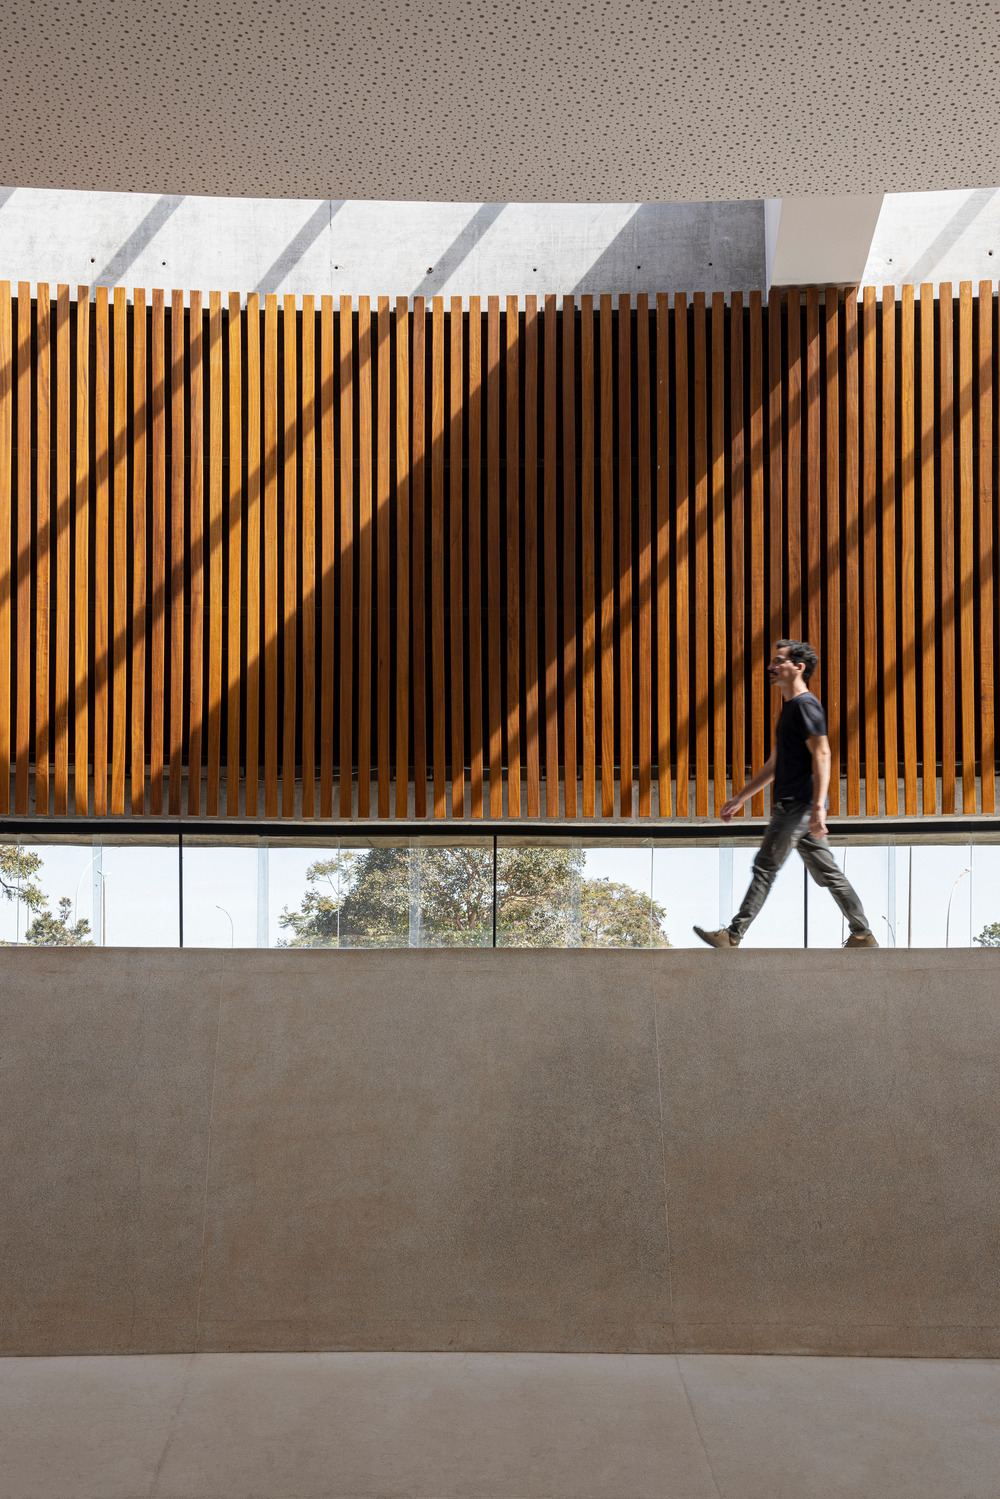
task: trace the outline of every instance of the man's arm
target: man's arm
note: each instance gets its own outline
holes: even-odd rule
[[[807,736],[806,743],[812,756],[813,768],[813,794],[810,824],[810,832],[817,838],[825,838],[827,834],[825,810],[830,777],[831,755],[828,737],[824,734]]]
[[[730,822],[738,810],[749,800],[774,780],[776,757],[776,746],[765,764],[742,790],[727,801],[721,809],[720,816],[724,822]]]

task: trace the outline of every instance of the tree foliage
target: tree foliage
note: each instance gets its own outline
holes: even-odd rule
[[[48,946],[70,946],[93,945],[90,934],[90,923],[82,918],[70,925],[71,900],[68,896],[59,900],[59,916],[53,916],[47,909],[41,912],[28,927],[25,934],[25,940],[28,944]]]
[[[1000,920],[985,926],[979,935],[972,939],[979,945],[985,947],[1000,947]]]
[[[46,904],[45,897],[37,879],[42,867],[42,860],[39,854],[15,844],[0,844],[0,895],[11,901],[19,901],[33,911],[41,910]]]
[[[26,928],[24,942],[30,945],[53,946],[92,945],[89,922],[83,919],[70,923],[70,914],[73,903],[69,897],[62,897],[59,902],[59,914],[54,916],[49,909],[47,899],[39,882],[43,861],[39,853],[12,844],[0,845],[0,895],[10,901],[19,901],[35,916]]]
[[[488,846],[465,845],[430,848],[380,847],[360,853],[340,853],[307,869],[308,888],[298,910],[284,910],[278,923],[291,934],[281,945],[294,946],[398,947],[411,941],[411,911],[418,913],[416,939],[421,946],[491,946],[493,939],[493,854]],[[582,851],[555,847],[513,846],[498,850],[496,871],[497,943],[503,946],[668,946],[662,907],[628,885],[584,876]]]

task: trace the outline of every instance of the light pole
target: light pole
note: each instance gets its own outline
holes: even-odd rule
[[[100,850],[86,865],[79,879],[74,899],[74,905],[73,912],[75,925],[78,918],[78,898],[83,881],[89,871],[100,857]]]
[[[227,916],[230,924],[231,934],[231,949],[234,945],[234,928],[233,919],[227,909],[217,904],[215,909],[218,909]]]
[[[101,946],[106,947],[106,888],[108,877],[101,870],[97,870],[96,872],[101,881]]]
[[[962,871],[954,883],[948,905],[946,921],[946,947],[950,947],[950,925],[952,906],[957,887],[964,875],[971,872],[971,867],[967,866]]]

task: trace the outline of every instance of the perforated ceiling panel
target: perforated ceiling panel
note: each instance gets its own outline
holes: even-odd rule
[[[7,0],[0,46],[5,84],[0,94],[0,175],[9,185],[260,196],[499,201],[645,201],[849,193],[993,185],[998,177],[998,62],[1000,6],[987,0],[694,0],[642,4],[635,0],[507,0],[339,0],[182,0]]]

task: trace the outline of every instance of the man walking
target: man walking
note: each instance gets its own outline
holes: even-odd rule
[[[831,759],[825,710],[807,685],[819,660],[810,644],[793,640],[780,640],[767,669],[771,684],[780,688],[784,702],[777,722],[774,747],[768,760],[747,785],[721,808],[721,819],[728,824],[740,807],[773,781],[772,815],[754,862],[752,880],[739,911],[728,927],[713,932],[694,926],[695,934],[712,947],[736,947],[760,910],[780,869],[796,847],[815,882],[828,889],[846,918],[851,932],[845,947],[878,947],[857,895],[837,865],[827,843],[826,811]]]

